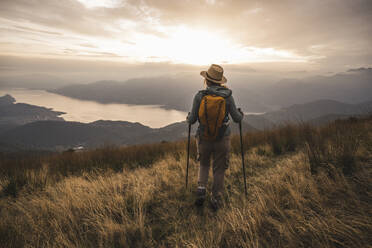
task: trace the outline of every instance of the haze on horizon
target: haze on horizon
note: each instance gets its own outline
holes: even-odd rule
[[[257,1],[235,0],[196,0],[178,1],[156,0],[47,0],[1,0],[0,5],[0,75],[15,75],[29,73],[73,74],[75,76],[91,73],[114,79],[114,74],[143,75],[147,73],[163,73],[189,71],[196,71],[211,63],[219,63],[237,71],[250,71],[256,69],[265,71],[276,70],[297,71],[343,71],[353,68],[372,66],[372,2],[368,0],[321,0],[305,1],[287,0],[279,1],[271,0]]]

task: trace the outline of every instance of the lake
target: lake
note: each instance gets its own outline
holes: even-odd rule
[[[116,120],[134,122],[139,122],[142,124],[155,128],[162,127],[175,122],[184,121],[188,113],[175,110],[167,110],[155,105],[138,105],[116,104],[103,104],[92,101],[80,100],[67,97],[41,90],[17,89],[0,89],[0,96],[8,94],[14,97],[17,103],[23,103],[50,108],[56,111],[64,112],[67,114],[60,115],[67,121],[74,121],[86,123],[92,122],[98,120]]]

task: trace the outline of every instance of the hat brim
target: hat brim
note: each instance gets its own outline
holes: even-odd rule
[[[200,75],[208,80],[218,84],[224,84],[228,81],[227,80],[223,75],[222,78],[220,81],[213,79],[209,77],[208,78],[207,71],[202,71],[201,70]]]

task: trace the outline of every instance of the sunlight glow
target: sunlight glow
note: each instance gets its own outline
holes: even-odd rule
[[[33,55],[51,57],[65,57],[77,59],[98,59],[116,61],[122,61],[128,63],[155,63],[160,62],[178,64],[207,65],[212,63],[231,64],[266,62],[307,62],[312,58],[300,56],[288,51],[264,47],[247,46],[240,44],[233,40],[226,33],[186,26],[180,26],[164,27],[155,20],[149,20],[153,23],[152,30],[141,30],[141,25],[135,22],[126,20],[121,20],[105,29],[113,36],[104,37],[100,36],[78,35],[66,32],[64,36],[58,35],[57,30],[44,29],[45,27],[36,25],[30,26],[28,32],[24,32],[11,41],[14,43],[8,45],[4,42],[8,54],[17,54],[24,49],[22,44],[27,40],[32,51],[23,51],[22,55]],[[14,25],[10,23],[0,24],[0,28]],[[97,1],[97,4],[102,4],[107,1]],[[10,40],[0,38],[0,42]],[[95,1],[89,1],[91,7]]]
[[[76,0],[78,1],[84,5],[85,7],[90,8],[100,7],[113,8],[118,7],[120,4],[120,0]]]
[[[117,50],[111,52],[122,54],[129,54],[133,55],[139,60],[145,62],[162,62],[181,63],[199,65],[205,65],[213,63],[238,63],[257,62],[278,61],[305,62],[306,58],[298,56],[288,51],[276,50],[272,48],[268,48],[246,47],[235,43],[227,37],[220,33],[214,33],[203,30],[192,29],[187,27],[179,27],[163,32],[169,35],[162,37],[151,35],[140,35],[135,38],[135,46],[131,46],[131,50],[124,52],[122,46],[115,46]]]

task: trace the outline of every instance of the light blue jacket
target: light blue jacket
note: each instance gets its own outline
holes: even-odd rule
[[[187,122],[190,124],[194,124],[198,119],[198,116],[199,108],[202,98],[203,97],[205,93],[210,94],[212,94],[224,97],[226,100],[226,108],[227,116],[229,116],[230,115],[234,122],[240,122],[243,118],[243,114],[238,111],[235,104],[234,99],[232,95],[232,91],[229,89],[225,87],[221,86],[209,86],[206,90],[202,90],[197,93],[194,98],[192,108],[190,113],[187,118]],[[231,130],[229,126],[227,128],[224,135],[227,136],[231,134]],[[225,121],[228,126],[228,123],[229,118],[225,118],[224,123]],[[198,128],[197,135],[198,135],[200,131],[200,124]]]

